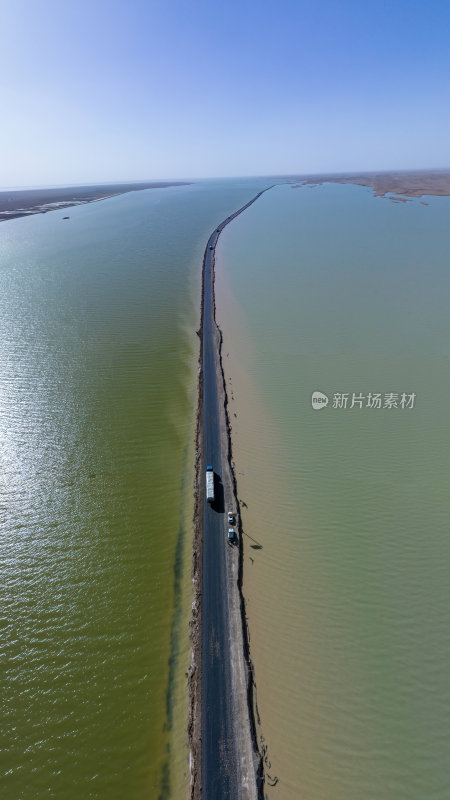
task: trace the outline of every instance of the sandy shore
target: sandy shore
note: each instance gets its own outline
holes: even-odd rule
[[[285,178],[287,182],[293,182],[295,187],[300,186],[315,186],[327,183],[351,184],[373,188],[375,196],[384,197],[389,194],[397,195],[396,200],[404,203],[410,198],[417,198],[425,196],[450,196],[450,169],[437,170],[403,171],[328,174],[295,176]]]
[[[190,185],[184,182],[141,182],[138,183],[97,185],[42,189],[18,190],[8,190],[0,191],[0,221],[5,221],[16,218],[57,210],[62,210],[74,206],[93,202],[134,191],[140,191],[153,188],[164,188],[172,186]]]

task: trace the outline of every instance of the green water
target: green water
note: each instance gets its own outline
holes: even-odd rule
[[[224,232],[219,256],[245,320],[252,356],[244,364],[270,420],[264,430],[239,401],[239,386],[234,385],[237,413],[255,444],[242,443],[245,470],[260,475],[246,501],[260,519],[245,531],[259,541],[262,550],[246,552],[247,595],[263,734],[269,747],[270,773],[280,779],[275,788],[267,788],[268,798],[322,800],[436,800],[450,797],[449,731],[450,727],[450,582],[447,575],[450,555],[448,480],[450,443],[449,408],[450,198],[427,198],[428,206],[416,201],[404,205],[373,197],[370,190],[349,186],[327,185],[316,189],[277,187],[266,194]],[[332,397],[334,393],[416,393],[414,409],[332,408]],[[331,397],[327,408],[314,412],[310,400],[315,389]],[[268,434],[279,442],[278,449],[263,448]],[[234,339],[224,320],[225,341]]]
[[[189,783],[186,674],[191,656],[188,629],[191,595],[193,449],[201,263],[205,242],[216,224],[255,194],[262,184],[249,181],[204,182],[191,186],[134,193],[64,211],[3,223],[0,228],[0,398],[1,646],[0,796],[6,800],[162,798],[185,797]]]

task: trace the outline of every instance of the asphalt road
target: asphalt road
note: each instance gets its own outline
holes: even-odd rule
[[[239,761],[235,743],[232,695],[229,608],[229,590],[226,565],[227,543],[227,520],[221,481],[222,463],[221,436],[218,401],[217,370],[218,354],[216,350],[212,265],[214,250],[220,233],[227,224],[256,200],[264,192],[260,192],[251,201],[221,223],[208,240],[204,260],[202,349],[203,357],[203,429],[204,455],[202,480],[203,486],[202,654],[202,772],[203,800],[239,800],[241,781]],[[208,464],[212,466],[215,474],[215,487],[216,501],[212,506],[205,501],[205,468]]]

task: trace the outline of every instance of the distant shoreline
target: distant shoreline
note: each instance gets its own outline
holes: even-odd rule
[[[130,192],[151,189],[191,185],[187,182],[165,181],[167,182],[152,182],[108,184],[102,184],[86,186],[71,186],[60,188],[20,190],[8,190],[0,191],[0,221],[6,221],[12,219],[58,210],[63,210],[70,207],[97,201]]]
[[[392,200],[406,202],[410,199],[426,196],[450,196],[450,169],[436,170],[398,171],[380,172],[348,173],[287,176],[286,182],[295,182],[296,186],[307,186],[322,185],[326,183],[351,184],[373,188],[375,196],[382,197],[392,194],[397,196]]]

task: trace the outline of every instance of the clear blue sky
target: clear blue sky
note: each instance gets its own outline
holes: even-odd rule
[[[122,180],[433,167],[450,167],[450,3],[446,0],[273,0],[123,0],[0,0],[0,186],[41,185]]]

